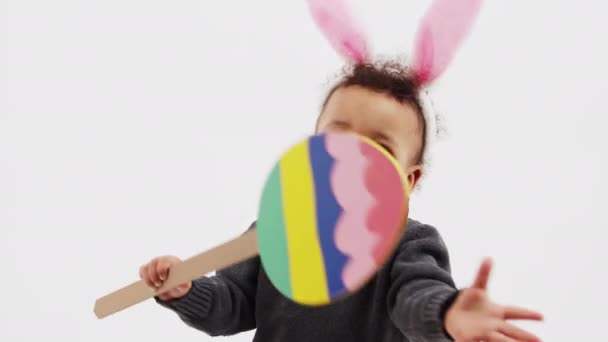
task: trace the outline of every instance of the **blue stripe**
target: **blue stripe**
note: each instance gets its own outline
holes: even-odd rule
[[[309,139],[309,156],[313,174],[316,198],[316,205],[317,227],[323,256],[325,265],[329,293],[331,298],[341,295],[345,291],[345,287],[342,278],[343,269],[347,260],[347,256],[338,250],[335,244],[334,234],[337,221],[342,211],[333,194],[330,182],[330,177],[334,161],[327,151],[325,145],[325,136],[318,135]]]

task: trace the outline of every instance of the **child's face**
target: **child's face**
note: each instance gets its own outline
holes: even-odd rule
[[[317,129],[318,133],[337,131],[350,131],[368,137],[384,147],[394,156],[408,176],[408,181],[413,189],[422,174],[422,167],[413,163],[422,143],[421,128],[417,112],[411,105],[401,103],[387,95],[369,90],[358,86],[350,86],[344,88],[340,88],[332,94],[318,120]]]

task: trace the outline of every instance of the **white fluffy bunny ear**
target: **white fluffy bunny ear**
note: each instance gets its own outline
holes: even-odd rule
[[[483,0],[434,0],[423,18],[417,31],[413,55],[412,69],[420,85],[424,86],[430,84],[443,73],[454,57],[458,49],[466,37],[478,14]]]
[[[323,34],[329,41],[333,48],[344,58],[352,62],[359,63],[366,62],[368,55],[368,48],[366,38],[360,26],[355,22],[347,5],[345,0],[307,0],[308,5],[314,20],[316,24]]]

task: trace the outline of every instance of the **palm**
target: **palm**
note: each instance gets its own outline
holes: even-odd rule
[[[487,295],[487,284],[492,263],[488,260],[482,264],[473,287],[462,290],[457,299],[447,312],[445,321],[446,329],[456,342],[526,342],[541,341],[537,337],[507,322],[507,320],[519,319],[536,320],[541,320],[542,316],[538,313],[522,308],[503,306],[493,303]]]

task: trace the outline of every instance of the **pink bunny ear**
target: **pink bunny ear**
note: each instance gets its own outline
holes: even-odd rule
[[[434,0],[419,26],[414,47],[412,68],[420,84],[425,85],[432,82],[444,72],[468,33],[479,12],[482,0]]]
[[[354,21],[345,0],[307,0],[312,16],[316,24],[335,50],[343,57],[351,61],[359,63],[364,62],[368,55],[366,38],[359,26]]]

